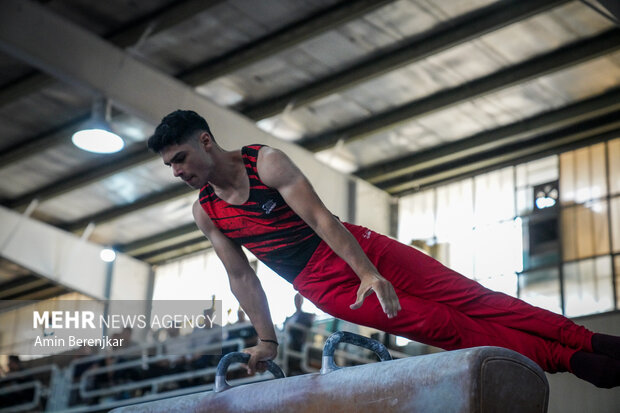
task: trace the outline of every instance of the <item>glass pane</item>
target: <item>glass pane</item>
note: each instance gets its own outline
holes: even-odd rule
[[[560,292],[559,273],[558,268],[554,268],[542,269],[519,274],[519,297],[530,304],[561,314],[562,312],[561,307]]]
[[[592,243],[593,254],[596,255],[608,254],[610,252],[609,227],[608,210],[607,212],[608,202],[606,201],[594,201],[586,203],[586,207],[590,212],[592,225],[591,228],[593,244]]]
[[[590,157],[589,148],[585,147],[575,151],[575,165],[576,169],[575,180],[575,201],[578,203],[582,203],[591,198],[590,181],[591,183],[590,170]]]
[[[599,144],[579,149],[575,151],[575,160],[574,164],[576,169],[575,174],[575,202],[580,203],[606,195],[605,165],[604,152],[604,143]]]
[[[560,195],[561,205],[571,204],[575,202],[575,161],[574,152],[567,152],[560,155]]]
[[[540,159],[523,164],[517,165],[517,187],[532,186],[544,183],[558,180],[559,171],[558,158],[556,155]]]
[[[528,185],[527,169],[525,165],[526,164],[520,164],[515,167],[516,182],[515,183],[517,188],[521,188],[529,186]]]
[[[594,255],[594,240],[592,230],[592,216],[588,207],[582,206],[575,207],[576,213],[576,225],[575,225],[577,249],[577,258],[584,258]]]
[[[606,165],[605,156],[605,143],[599,143],[601,144],[594,145],[590,147],[591,177],[591,198],[595,199],[603,197],[607,195]]]
[[[607,201],[591,201],[583,205],[578,205],[574,207],[566,208],[562,211],[562,227],[563,249],[564,260],[566,261],[594,256],[609,253],[609,227],[607,215]]]
[[[510,274],[495,276],[490,278],[480,279],[476,281],[485,287],[495,291],[504,293],[513,297],[517,297],[517,293],[518,277],[516,273],[512,273],[514,274]]]
[[[620,138],[608,141],[608,150],[609,178],[611,194],[616,194],[620,193]]]
[[[507,168],[489,173],[475,177],[475,225],[477,225],[511,219],[515,217],[515,209],[513,173],[513,168]]]
[[[205,253],[189,256],[180,260],[158,266],[155,272],[155,278],[153,300],[179,300],[184,299],[209,301],[214,294],[217,300],[222,300],[223,309],[239,307],[237,301],[230,289],[225,269],[222,263],[213,250],[209,250]],[[189,284],[193,288],[186,288]]]
[[[540,184],[557,181],[559,173],[559,156],[551,156],[534,161],[515,166],[516,182],[516,198],[517,214],[523,216],[532,212],[533,206],[533,187]]]
[[[613,309],[613,288],[611,274],[611,256],[606,256],[570,263],[564,264],[564,278],[565,306],[566,316],[572,317],[601,312],[608,311]]]
[[[620,197],[616,197],[611,199],[611,228],[613,244],[613,248],[614,252],[620,252]]]
[[[563,259],[566,261],[574,260],[578,258],[577,247],[577,226],[576,228],[577,207],[570,208],[566,208],[561,211],[561,228]]]
[[[616,256],[615,259],[615,275],[616,295],[616,309],[620,309],[620,256]]]
[[[520,216],[526,215],[532,212],[534,203],[533,198],[533,191],[531,187],[521,188],[517,189],[516,193],[517,201],[517,214]]]
[[[591,146],[591,155],[590,160],[592,163],[592,198],[600,198],[607,195],[607,166],[605,160],[605,143],[598,143],[600,144]]]
[[[428,190],[412,195],[403,197],[399,199],[398,239],[403,243],[410,244],[412,240],[430,240],[434,238],[435,216],[435,190]]]
[[[521,219],[517,219],[478,227],[474,231],[474,244],[475,266],[474,271],[476,279],[481,279],[492,278],[501,275],[507,275],[522,271],[523,263],[522,250],[523,252]]]
[[[445,265],[467,277],[474,278],[474,249],[473,228],[468,231],[460,231],[453,234],[450,239],[441,243],[443,250],[443,255],[447,257]]]
[[[468,179],[463,181],[458,182],[437,188],[437,202],[436,235],[440,242],[448,242],[454,238],[462,238],[463,235],[472,231],[473,225],[473,179]]]

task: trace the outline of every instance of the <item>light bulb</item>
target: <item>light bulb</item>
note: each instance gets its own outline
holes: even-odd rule
[[[73,134],[72,139],[73,144],[83,150],[96,153],[112,153],[120,151],[124,146],[124,142],[122,138],[112,132],[102,129],[84,129]]]
[[[105,262],[112,262],[116,259],[116,254],[114,250],[109,248],[105,248],[101,250],[100,254],[100,258]]]

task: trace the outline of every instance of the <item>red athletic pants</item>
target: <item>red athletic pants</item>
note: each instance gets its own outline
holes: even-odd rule
[[[578,350],[592,351],[591,344],[592,332],[562,316],[531,305],[505,294],[492,291],[472,280],[444,266],[434,259],[413,248],[363,227],[345,223],[345,227],[352,233],[380,274],[392,283],[399,298],[402,309],[395,318],[387,319],[374,293],[367,298],[360,309],[352,310],[348,307],[355,302],[360,280],[349,266],[330,249],[325,242],[321,242],[304,269],[294,280],[293,287],[320,309],[338,318],[448,350],[488,345],[508,348],[527,356],[549,372],[570,371],[570,357]]]

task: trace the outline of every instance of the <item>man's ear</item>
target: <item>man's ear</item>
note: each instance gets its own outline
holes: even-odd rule
[[[210,149],[213,143],[213,139],[209,133],[205,131],[201,131],[198,139],[201,146],[205,149]]]

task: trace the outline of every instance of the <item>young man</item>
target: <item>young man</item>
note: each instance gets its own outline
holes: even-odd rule
[[[366,228],[342,222],[328,211],[306,178],[287,156],[279,150],[260,145],[251,145],[236,151],[225,151],[216,143],[206,121],[195,112],[178,110],[165,117],[147,144],[150,149],[160,154],[165,164],[171,167],[174,175],[201,192],[193,207],[193,215],[198,226],[209,239],[227,271],[232,291],[250,318],[260,338],[258,345],[245,350],[251,355],[247,370],[254,372],[258,362],[274,358],[277,353],[276,337],[264,292],[240,246],[245,246],[260,260],[290,282],[303,295],[324,311],[336,317],[449,350],[484,345],[502,346],[524,354],[549,372],[568,371],[600,387],[620,386],[620,337],[595,334],[563,317],[504,294],[494,292],[447,268],[419,251]]]

